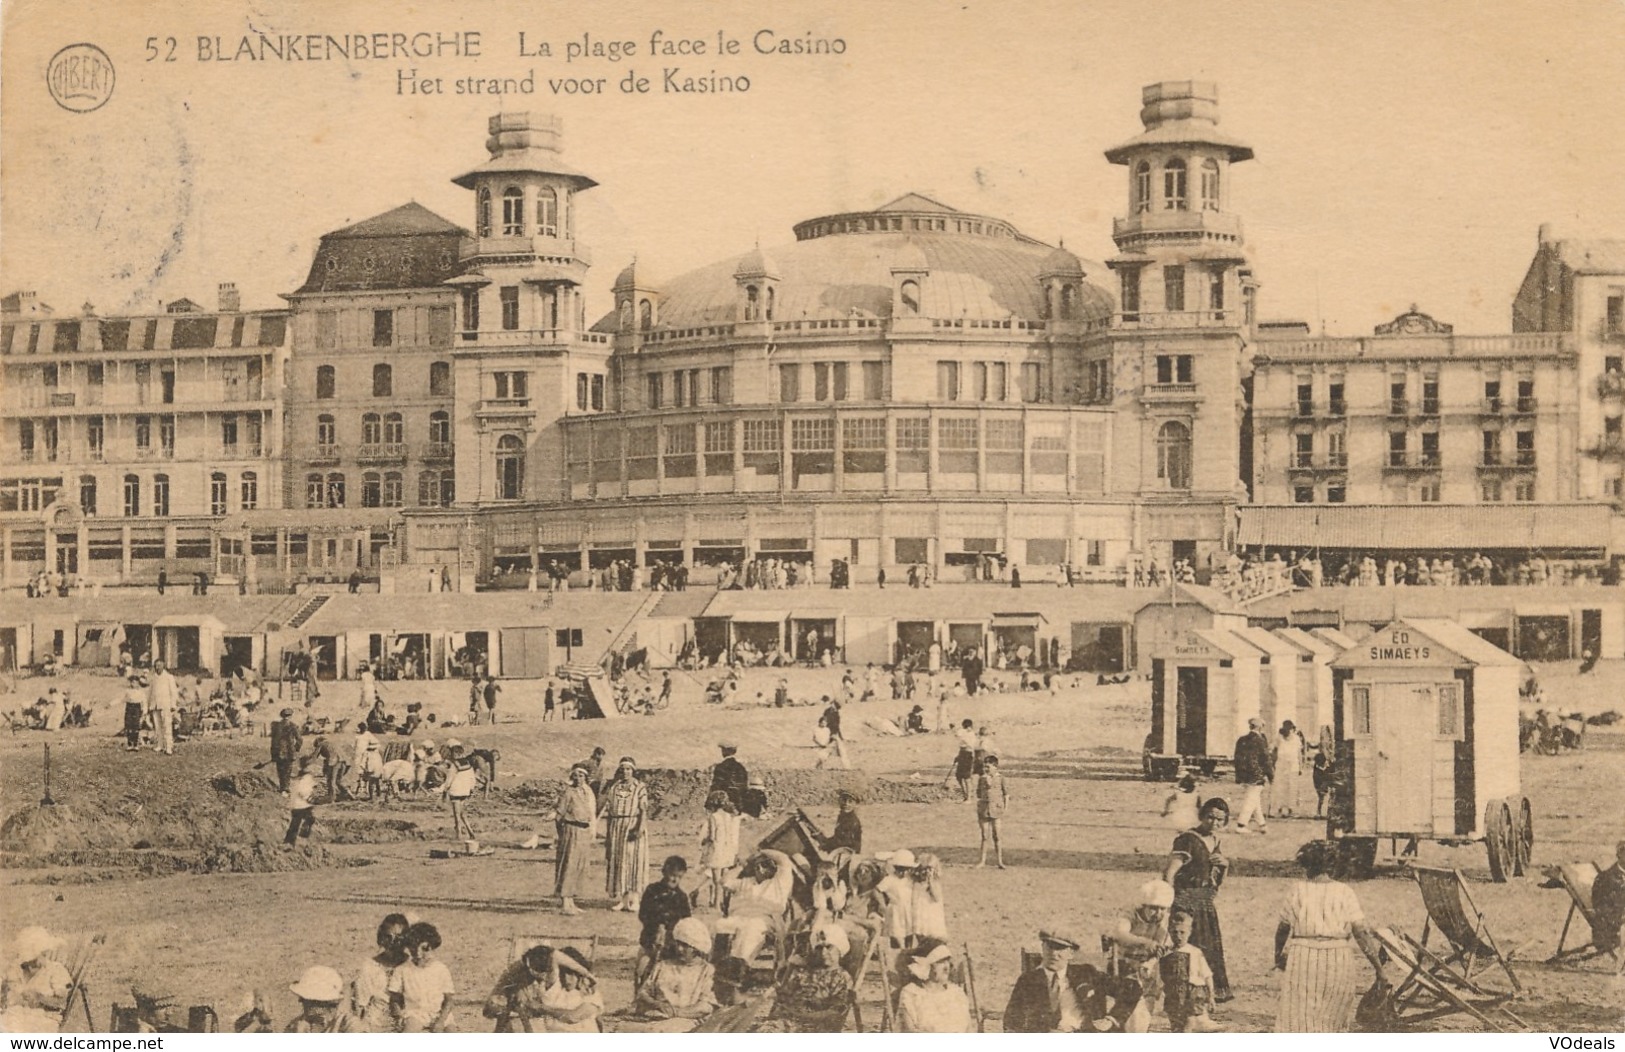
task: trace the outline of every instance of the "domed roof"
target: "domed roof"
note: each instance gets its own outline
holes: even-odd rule
[[[769,275],[776,278],[775,320],[845,319],[855,315],[888,319],[892,310],[895,271],[925,270],[931,315],[942,318],[1041,322],[1045,308],[1039,276],[1057,256],[1053,247],[1020,234],[1003,221],[961,212],[911,194],[905,208],[823,217],[796,225],[799,240],[764,253],[759,249],[694,270],[665,283],[658,329],[680,329],[736,322],[740,300],[738,277]],[[1086,281],[1080,288],[1081,318],[1104,319],[1115,308],[1105,289]],[[1068,252],[1071,273],[1081,272],[1085,264]],[[613,317],[599,323],[613,328]]]
[[[612,287],[612,291],[619,291],[632,288],[653,289],[658,288],[658,283],[649,267],[635,258],[619,272]]]
[[[758,246],[741,258],[734,271],[734,277],[739,278],[766,277],[778,277],[778,269],[772,260]]]
[[[1038,272],[1043,275],[1077,276],[1081,277],[1085,274],[1082,262],[1077,256],[1066,249],[1064,244],[1048,254]]]

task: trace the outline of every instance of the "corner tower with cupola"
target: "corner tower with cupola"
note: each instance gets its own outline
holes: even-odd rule
[[[1127,213],[1112,223],[1118,253],[1107,262],[1116,273],[1120,309],[1113,321],[1113,367],[1120,436],[1138,435],[1138,456],[1120,448],[1118,486],[1146,498],[1139,532],[1143,549],[1166,565],[1170,559],[1191,558],[1202,564],[1209,553],[1228,545],[1233,506],[1244,499],[1242,452],[1245,447],[1247,358],[1255,285],[1245,251],[1241,220],[1230,208],[1231,165],[1254,157],[1251,148],[1218,130],[1217,86],[1208,82],[1182,81],[1151,84],[1142,91],[1142,133],[1104,154],[1128,172]]]
[[[563,450],[553,430],[564,415],[601,411],[611,343],[608,336],[587,331],[582,290],[591,254],[577,240],[577,196],[597,183],[565,163],[561,155],[562,126],[557,118],[536,113],[499,113],[489,120],[488,160],[452,181],[473,193],[473,234],[460,248],[461,271],[448,282],[459,289],[458,331],[455,351],[457,390],[456,450],[459,503],[485,504],[555,499],[562,495]]]

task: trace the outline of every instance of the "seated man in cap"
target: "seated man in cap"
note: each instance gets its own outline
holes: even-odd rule
[[[330,967],[318,965],[307,969],[298,981],[289,988],[300,1001],[300,1014],[285,1027],[286,1033],[350,1033],[358,1030],[349,1013],[340,1005],[344,998],[345,984],[338,972]]]
[[[769,932],[778,926],[787,908],[794,883],[795,869],[790,857],[773,849],[763,849],[746,862],[739,875],[728,880],[725,887],[731,894],[727,916],[718,923],[717,931],[732,934],[729,955],[748,963],[759,953]]]
[[[1081,944],[1069,933],[1041,930],[1042,957],[1040,966],[1022,974],[1014,987],[1004,1017],[1004,1031],[1028,1033],[1095,1031],[1123,1031],[1143,996],[1139,982],[1131,980],[1117,980],[1088,964],[1073,964],[1073,959]]]
[[[697,918],[685,917],[673,925],[668,952],[656,962],[637,990],[635,1010],[639,1014],[665,1020],[698,1020],[710,1015],[718,1006],[713,992],[714,970],[707,958],[711,949],[711,936],[704,923]]]

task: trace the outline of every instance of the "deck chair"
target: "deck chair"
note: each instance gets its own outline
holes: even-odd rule
[[[1484,915],[1475,905],[1459,870],[1413,866],[1412,871],[1419,887],[1428,916],[1419,945],[1429,956],[1441,961],[1443,968],[1450,969],[1462,988],[1481,996],[1489,996],[1474,980],[1475,970],[1481,971],[1493,962],[1501,967],[1510,982],[1510,991],[1503,992],[1506,998],[1516,997],[1522,993],[1522,986],[1506,955],[1502,953],[1489,931]],[[1436,931],[1448,943],[1449,955],[1428,951],[1429,935]]]
[[[1461,974],[1409,935],[1392,928],[1375,928],[1373,933],[1386,955],[1407,970],[1407,976],[1393,988],[1393,1007],[1396,1017],[1401,1024],[1415,1024],[1459,1013],[1469,1015],[1487,1029],[1502,1033],[1507,1031],[1489,1015],[1487,1010],[1503,1013],[1521,1028],[1527,1030],[1527,1025],[1504,1006],[1505,995],[1470,1001],[1457,991],[1463,988]]]
[[[1600,870],[1593,863],[1581,862],[1550,867],[1545,871],[1552,881],[1541,886],[1546,887],[1558,886],[1564,889],[1570,897],[1569,909],[1565,918],[1557,950],[1547,963],[1555,963],[1568,959],[1585,959],[1600,954],[1595,945],[1595,917],[1592,904],[1592,889]],[[1588,941],[1575,947],[1564,949],[1574,916],[1578,911],[1591,933]],[[1625,955],[1622,955],[1615,974],[1625,973]]]

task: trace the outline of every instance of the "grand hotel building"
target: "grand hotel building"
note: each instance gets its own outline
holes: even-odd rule
[[[258,589],[367,569],[405,592],[442,567],[466,590],[535,559],[585,569],[619,559],[707,564],[757,555],[852,564],[855,580],[922,562],[951,577],[995,552],[1040,578],[1064,562],[1113,580],[1134,560],[1206,559],[1238,544],[1379,546],[1369,515],[1396,522],[1390,547],[1449,542],[1496,551],[1611,552],[1625,443],[1625,243],[1542,240],[1504,336],[1464,337],[1415,310],[1369,337],[1326,340],[1297,325],[1260,324],[1242,220],[1231,210],[1231,177],[1253,150],[1219,129],[1214,85],[1172,81],[1144,89],[1141,133],[1105,152],[1126,177],[1113,257],[1098,264],[1025,235],[1008,223],[910,193],[872,211],[819,216],[795,225],[794,238],[667,279],[634,263],[614,278],[612,312],[593,322],[584,311],[592,259],[576,220],[576,198],[597,183],[564,160],[558,121],[531,113],[493,116],[485,159],[455,181],[470,193],[466,228],[412,203],[322,237],[305,281],[279,310],[243,312],[226,286],[216,312],[182,300],[152,318],[61,317],[23,293],[4,300],[0,571],[12,585],[44,567],[111,580],[150,581],[161,567],[245,576]]]

